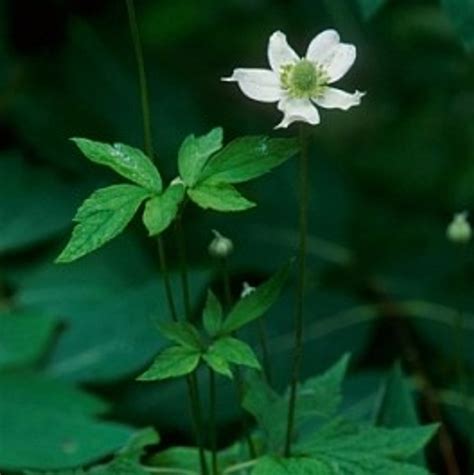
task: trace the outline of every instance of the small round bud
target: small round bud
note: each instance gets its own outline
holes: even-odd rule
[[[209,253],[212,257],[221,259],[226,258],[232,254],[234,247],[233,242],[229,238],[225,237],[215,230],[213,230],[214,238],[209,245],[208,249]]]
[[[256,289],[255,287],[254,287],[247,283],[249,282],[244,282],[240,297],[243,298],[247,297],[248,296],[253,293]]]
[[[448,239],[454,243],[461,244],[465,244],[470,241],[472,235],[472,231],[471,226],[467,219],[469,213],[465,212],[454,214],[453,219],[447,228],[446,234]]]

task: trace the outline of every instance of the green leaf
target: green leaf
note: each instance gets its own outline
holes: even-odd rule
[[[197,329],[191,324],[187,322],[169,322],[160,324],[160,332],[165,338],[186,348],[200,352],[202,344],[201,338]]]
[[[321,375],[309,379],[304,382],[298,390],[297,411],[298,418],[301,419],[312,416],[327,417],[333,415],[340,405],[342,398],[342,384],[346,373],[349,360],[349,355],[344,355],[334,366]]]
[[[28,314],[0,313],[0,369],[5,369],[27,365],[35,361],[44,353],[52,337],[57,321],[49,316]]]
[[[17,371],[13,372],[5,372],[0,374],[0,393],[2,396],[2,403],[9,401],[13,404],[16,400],[19,405],[23,404],[27,407],[43,408],[46,412],[55,411],[64,414],[88,416],[94,416],[104,414],[108,409],[108,404],[95,396],[82,391],[70,385],[55,379],[51,379],[29,371],[20,372]]]
[[[270,449],[276,451],[281,450],[286,434],[287,425],[288,403],[286,400],[271,389],[261,376],[255,373],[251,373],[246,380],[246,388],[242,404],[243,408],[252,414],[256,419],[259,425],[264,432],[266,441]]]
[[[202,208],[205,209],[211,209],[223,212],[231,212],[247,210],[257,205],[244,197],[231,185],[223,183],[212,184],[207,182],[199,183],[195,188],[188,190],[188,195],[192,201]]]
[[[316,432],[306,441],[298,445],[298,449],[318,459],[329,463],[343,473],[349,472],[358,474],[373,473],[381,474],[390,473],[411,473],[427,474],[427,471],[419,467],[403,462],[422,449],[432,437],[437,429],[437,425],[431,425],[420,427],[390,429],[357,425],[340,419],[336,419]],[[393,471],[387,472],[389,466]]]
[[[195,370],[199,363],[201,354],[198,351],[180,346],[176,346],[167,349],[158,355],[150,367],[136,379],[140,381],[154,381],[183,376],[190,373]]]
[[[336,475],[336,472],[326,463],[313,459],[305,457],[278,458],[271,456],[266,456],[260,459],[259,459],[251,475]]]
[[[202,180],[211,183],[236,183],[248,181],[258,177],[268,172],[282,163],[294,155],[298,150],[297,140],[291,139],[271,139],[261,136],[251,136],[237,139],[228,144],[227,146],[211,158],[204,169],[202,176]]]
[[[392,428],[402,425],[408,427],[415,426],[419,426],[419,421],[417,415],[412,393],[406,380],[399,364],[396,364],[384,384],[380,401],[376,417],[376,425]],[[421,465],[426,464],[423,455],[419,453],[414,460]]]
[[[273,305],[279,296],[288,275],[289,270],[289,266],[287,265],[267,281],[258,287],[248,295],[240,299],[230,312],[222,327],[221,333],[231,333],[237,330],[243,326],[260,317]]]
[[[78,223],[74,228],[71,238],[66,247],[55,261],[59,263],[71,262],[99,248],[122,232],[133,217],[142,202],[149,196],[149,191],[134,185],[120,184],[97,190],[85,201],[79,209],[74,219]]]
[[[223,129],[219,127],[211,130],[208,134],[197,137],[193,135],[188,136],[184,141],[181,146],[178,153],[178,164],[180,176],[188,187],[193,187],[199,179],[202,170],[210,156],[217,151],[222,148],[223,134]]]
[[[259,370],[261,367],[255,354],[252,349],[247,343],[232,337],[224,337],[219,339],[211,345],[209,351],[216,355],[218,355],[224,359],[229,363],[246,366]]]
[[[387,2],[387,0],[357,0],[362,16],[364,20],[370,20]]]
[[[462,40],[466,49],[469,51],[474,51],[474,2],[471,0],[441,0],[442,5],[450,18],[458,34]]]
[[[168,228],[175,218],[179,210],[179,207],[184,198],[185,192],[184,186],[180,184],[175,184],[169,186],[162,195],[155,196],[146,202],[143,217],[143,221],[149,233],[149,236],[156,236]]]
[[[83,138],[74,138],[72,139],[86,157],[93,162],[109,167],[123,177],[147,189],[156,193],[161,193],[162,189],[162,181],[158,171],[150,159],[141,150],[123,144],[117,143],[112,145]]]
[[[172,467],[175,469],[179,469],[198,472],[200,471],[200,465],[199,452],[197,448],[185,447],[172,447],[152,456],[148,463],[151,466],[161,468],[167,468]],[[211,455],[208,451],[205,451],[205,456],[209,464]]]
[[[133,433],[132,429],[118,424],[99,421],[92,417],[106,408],[102,402],[87,394],[56,381],[50,381],[28,373],[23,374],[8,373],[0,376],[0,389],[2,401],[0,406],[1,433],[9,435],[0,437],[0,469],[13,471],[32,470],[62,470],[96,462],[124,446]]]
[[[388,427],[396,427],[401,425],[412,426],[418,426],[419,424],[411,391],[398,363],[390,373],[384,385],[381,399],[376,418],[377,425]]]
[[[2,177],[0,189],[0,221],[1,225],[0,240],[0,254],[30,247],[48,240],[69,228],[71,215],[77,207],[77,195],[81,185],[73,185],[65,180],[58,174],[53,174],[44,167],[37,164],[29,163],[20,156],[13,154],[0,153],[0,177]]]
[[[233,374],[229,362],[221,355],[215,352],[211,346],[205,354],[201,355],[210,368],[216,372],[233,380]]]
[[[160,441],[160,436],[154,428],[148,427],[137,432],[132,435],[125,445],[125,446],[120,449],[119,454],[125,456],[130,459],[138,462],[141,457],[145,452],[145,448],[150,445],[157,445]]]
[[[223,317],[223,311],[222,306],[217,298],[211,290],[209,289],[205,306],[203,313],[203,321],[204,327],[209,336],[214,336],[219,333],[222,325]]]

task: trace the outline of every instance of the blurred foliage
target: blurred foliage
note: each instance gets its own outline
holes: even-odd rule
[[[378,416],[380,424],[389,427],[398,419],[409,425],[441,418],[463,474],[474,470],[474,352],[473,246],[455,247],[445,239],[445,228],[454,212],[474,209],[474,5],[473,0],[293,0],[202,0],[137,0],[150,84],[157,162],[168,181],[178,174],[174,166],[179,145],[189,133],[203,134],[219,124],[224,130],[226,142],[241,134],[277,135],[271,129],[277,118],[275,110],[248,100],[218,80],[238,65],[263,66],[267,38],[276,28],[284,31],[298,50],[322,28],[336,27],[344,40],[358,45],[358,59],[344,86],[368,91],[361,107],[347,113],[325,111],[321,125],[313,129],[307,321],[304,372],[307,377],[326,368],[346,351],[353,355],[346,387],[352,410],[365,411],[364,401],[380,400],[381,407],[391,407]],[[124,446],[135,428],[156,424],[165,444],[189,444],[190,422],[183,414],[185,387],[181,382],[142,384],[133,381],[164,345],[154,323],[168,319],[154,245],[141,238],[133,226],[119,239],[67,268],[51,263],[65,243],[76,206],[97,187],[115,183],[113,174],[84,160],[68,138],[82,136],[106,142],[117,141],[140,147],[142,138],[137,79],[124,2],[81,0],[0,0],[0,469],[55,469],[98,460]],[[244,186],[245,195],[259,207],[232,217],[191,211],[187,217],[188,251],[192,266],[193,304],[197,318],[209,281],[222,296],[218,266],[205,254],[215,228],[234,240],[235,252],[230,260],[233,296],[239,296],[243,280],[257,285],[294,254],[296,243],[296,176],[294,162],[289,162],[256,184]],[[292,286],[266,317],[274,384],[281,389],[288,383],[293,296]],[[240,434],[233,386],[222,380],[219,387],[219,418],[222,448]],[[431,445],[427,460],[434,473],[446,473],[446,455],[437,439]],[[165,237],[174,276],[177,259],[174,231],[170,228]],[[411,377],[408,384],[391,366],[399,359]],[[378,393],[381,380],[390,373],[383,397]],[[251,331],[241,334],[248,342],[257,343]],[[417,418],[410,392],[416,390]],[[87,430],[94,430],[98,438],[90,441]],[[20,465],[27,457],[33,466]]]

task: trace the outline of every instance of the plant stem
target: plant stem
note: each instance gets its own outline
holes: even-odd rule
[[[266,326],[265,315],[258,320],[258,330],[259,340],[261,348],[262,354],[264,371],[265,375],[267,381],[270,386],[272,385],[272,372],[270,356],[269,348],[267,331]]]
[[[182,293],[186,318],[189,322],[191,318],[191,309],[190,298],[189,283],[187,267],[187,259],[185,237],[181,213],[179,213],[176,219],[176,230],[178,251],[180,263],[180,273]]]
[[[203,429],[203,422],[201,404],[197,379],[196,372],[193,372],[186,378],[190,395],[189,402],[190,400],[191,410],[196,440],[198,446],[199,458],[201,470],[201,475],[208,475],[208,468],[204,450]]]
[[[224,287],[224,291],[225,299],[227,310],[231,309],[232,301],[232,297],[230,281],[230,276],[228,266],[228,259],[229,258],[225,257],[221,260],[222,268],[222,275]]]
[[[141,101],[145,151],[151,160],[155,160],[153,142],[151,128],[151,117],[149,103],[148,87],[145,67],[136,14],[134,0],[126,0],[127,9],[131,34],[134,47],[138,70]],[[199,449],[202,475],[208,475],[202,439],[202,419],[201,415],[198,388],[195,373],[187,378],[188,396],[191,408],[191,417],[193,421],[196,439]],[[161,237],[157,238],[161,272],[163,276],[163,280],[167,299],[173,321],[178,321],[167,264],[165,248]],[[189,300],[187,292],[185,297]]]
[[[196,372],[193,372],[188,378],[188,385],[192,390],[193,408],[195,423],[197,442],[202,475],[208,475],[208,470],[204,447],[204,428],[198,382]],[[179,212],[176,222],[176,227],[178,250],[180,262],[180,268],[181,286],[185,312],[186,321],[191,321],[191,310],[187,262],[185,236],[181,212]]]
[[[256,454],[255,446],[251,437],[247,414],[242,409],[242,404],[244,396],[243,384],[241,372],[239,366],[235,366],[235,379],[234,377],[237,399],[241,409],[242,415],[241,423],[242,427],[242,431],[246,440],[250,456],[255,458]],[[224,288],[226,310],[230,310],[232,306],[232,296],[231,291],[228,258],[226,257],[222,259],[221,267],[222,269],[222,276]]]
[[[294,427],[297,396],[297,389],[300,373],[303,349],[304,307],[304,301],[306,274],[306,263],[308,224],[308,220],[307,216],[309,195],[308,156],[308,138],[304,124],[300,124],[300,141],[301,149],[299,165],[299,191],[300,195],[299,210],[299,238],[298,261],[299,270],[296,299],[295,318],[294,351],[288,410],[288,418],[286,438],[284,452],[288,458],[291,454],[291,449]]]
[[[212,475],[218,475],[217,454],[217,436],[216,413],[216,387],[215,374],[213,370],[209,367],[209,387],[210,421],[210,438],[212,453],[212,460],[211,464],[212,468]]]
[[[141,96],[141,105],[143,122],[145,149],[150,159],[154,161],[153,148],[153,142],[151,130],[151,116],[149,104],[149,100],[148,87],[142,48],[136,15],[134,0],[126,0],[128,14],[131,34],[134,47],[138,70]]]

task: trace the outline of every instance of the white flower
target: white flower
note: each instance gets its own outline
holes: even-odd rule
[[[310,43],[304,58],[300,58],[288,44],[285,34],[279,31],[271,35],[268,46],[268,58],[271,69],[257,69],[239,68],[234,70],[231,77],[221,79],[224,81],[237,82],[243,93],[250,98],[262,102],[278,102],[277,108],[285,115],[276,128],[285,128],[294,122],[300,121],[315,125],[321,122],[317,106],[329,109],[335,108],[345,110],[360,104],[361,100],[365,93],[357,91],[353,94],[328,86],[344,76],[354,63],[356,56],[356,49],[353,45],[341,43],[339,35],[335,30],[326,30],[315,37]]]

